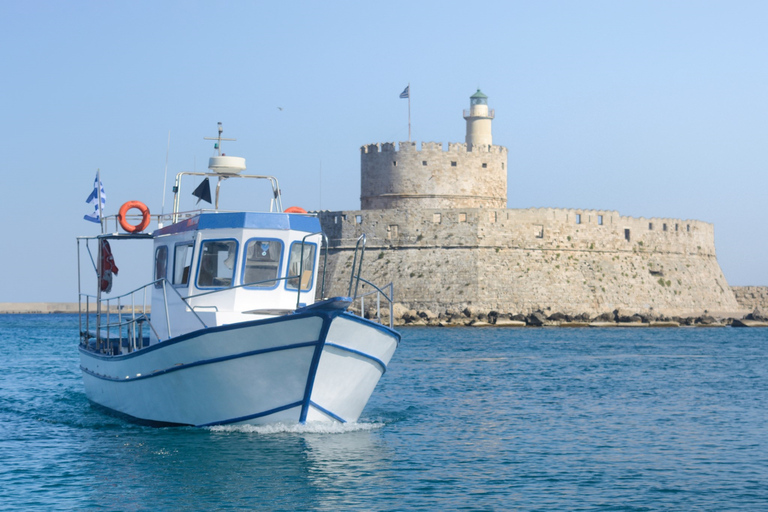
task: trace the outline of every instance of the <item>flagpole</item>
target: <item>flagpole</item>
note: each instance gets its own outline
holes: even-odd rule
[[[104,227],[105,229],[102,207],[102,197],[101,192],[102,186],[100,176],[100,170],[101,169],[97,168],[97,197],[99,213],[99,220],[101,227],[102,235],[105,231]]]

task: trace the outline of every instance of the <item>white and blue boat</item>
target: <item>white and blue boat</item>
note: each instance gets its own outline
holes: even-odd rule
[[[216,155],[210,159],[208,172],[180,172],[175,178],[173,214],[152,217],[144,204],[133,201],[125,204],[117,216],[101,216],[102,234],[78,238],[79,281],[85,280],[81,262],[96,273],[96,292],[86,293],[80,281],[80,362],[87,397],[94,403],[131,418],[156,425],[215,425],[357,421],[401,340],[391,324],[392,283],[381,289],[359,276],[366,240],[361,236],[352,267],[348,297],[324,298],[324,273],[328,244],[317,217],[294,207],[283,211],[279,185],[274,177],[243,174],[245,159],[222,155],[220,126]],[[112,273],[117,271],[109,243],[153,243],[153,280],[123,295],[110,295]],[[228,180],[266,182],[272,188],[268,211],[227,211],[219,208],[220,185]],[[189,176],[217,181],[213,209],[179,212],[182,179]],[[381,296],[374,302],[390,305],[389,325],[350,312],[361,280]],[[127,212],[138,207],[142,219],[136,226],[130,222],[138,217]],[[150,222],[157,222],[157,228],[144,233]]]

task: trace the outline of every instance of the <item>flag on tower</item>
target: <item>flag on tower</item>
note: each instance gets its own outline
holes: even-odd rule
[[[404,99],[409,98],[409,86],[410,88],[409,84],[398,97]]]
[[[96,223],[100,223],[101,219],[101,213],[105,206],[106,197],[103,185],[101,184],[98,170],[97,172],[93,190],[86,200],[85,202],[94,206],[94,212],[91,213],[84,216],[84,219]]]

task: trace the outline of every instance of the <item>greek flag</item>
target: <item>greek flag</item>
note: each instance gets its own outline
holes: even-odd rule
[[[404,98],[402,99],[409,98],[409,88],[410,86],[408,85],[399,96],[399,98]]]
[[[92,192],[85,201],[85,202],[94,206],[94,212],[84,216],[84,219],[96,223],[100,223],[100,210],[104,209],[106,201],[106,197],[103,185],[101,183],[99,177],[99,173],[97,172],[94,184],[94,188]],[[99,197],[101,204],[101,209],[99,206]]]

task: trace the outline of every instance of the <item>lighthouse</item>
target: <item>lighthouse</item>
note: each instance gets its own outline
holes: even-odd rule
[[[464,110],[464,119],[466,119],[466,134],[465,141],[469,147],[483,145],[492,145],[492,135],[491,126],[494,115],[494,111],[488,109],[488,97],[479,90],[470,97],[470,110]]]

